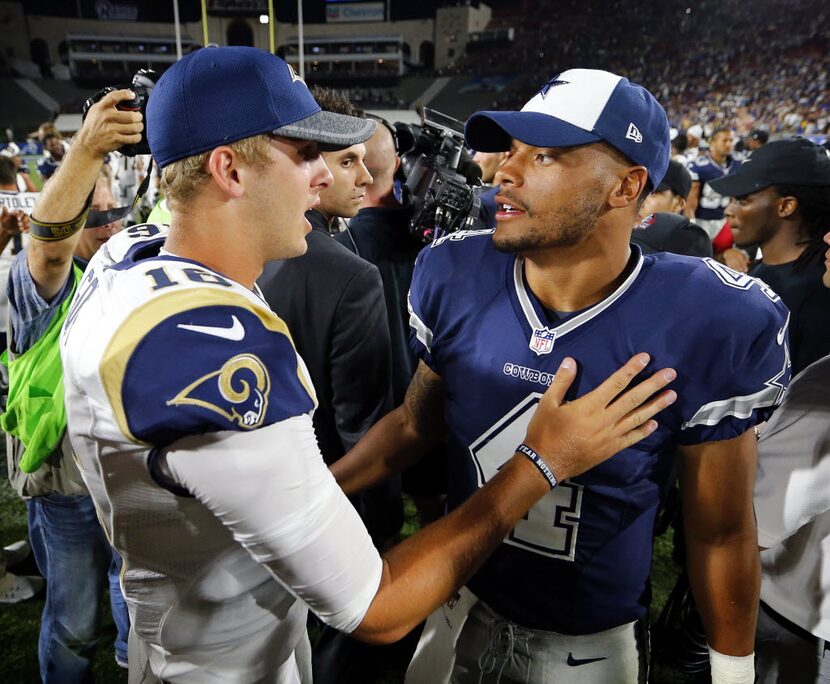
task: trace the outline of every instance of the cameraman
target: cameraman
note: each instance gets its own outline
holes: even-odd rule
[[[129,620],[119,583],[120,561],[105,537],[91,499],[78,470],[66,433],[61,363],[57,339],[74,291],[89,260],[120,227],[120,222],[81,231],[88,213],[85,204],[90,188],[94,187],[90,209],[104,212],[115,205],[108,182],[100,175],[106,154],[140,138],[141,114],[116,110],[117,102],[133,97],[129,90],[110,92],[91,109],[65,159],[72,160],[73,174],[57,174],[46,186],[33,212],[32,222],[67,226],[64,216],[76,217],[61,234],[76,231],[63,239],[40,239],[33,228],[30,245],[15,257],[9,279],[9,398],[2,424],[7,433],[11,485],[27,502],[30,541],[40,571],[47,581],[47,595],[42,617],[38,651],[42,681],[63,683],[86,682],[92,679],[91,662],[100,633],[100,602],[108,574],[113,617],[118,631],[115,647],[117,664],[126,667]],[[52,394],[44,399],[29,396],[29,386],[45,388]]]

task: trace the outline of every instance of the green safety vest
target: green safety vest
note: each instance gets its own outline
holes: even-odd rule
[[[150,213],[146,222],[154,224],[170,224],[172,216],[165,199],[161,199]]]
[[[74,280],[72,290],[57,310],[46,332],[30,349],[10,360],[8,348],[0,356],[0,362],[7,366],[9,375],[9,388],[6,410],[0,417],[0,427],[18,440],[26,447],[18,467],[27,474],[35,472],[59,444],[67,424],[64,397],[63,373],[59,345],[59,336],[74,295],[83,274],[80,268],[73,263]]]

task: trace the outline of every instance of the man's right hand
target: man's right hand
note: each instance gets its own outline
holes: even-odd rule
[[[122,111],[117,109],[117,104],[122,101],[134,99],[134,93],[128,89],[120,89],[108,93],[88,110],[85,121],[73,141],[72,146],[103,159],[105,155],[125,145],[139,143],[144,126],[141,114],[133,111]]]
[[[644,353],[636,355],[594,390],[572,402],[565,403],[564,398],[576,375],[576,362],[569,358],[564,359],[556,373],[553,382],[542,398],[527,430],[525,443],[540,455],[559,481],[579,475],[646,437],[658,427],[652,417],[675,401],[677,396],[674,391],[668,390],[654,396],[676,378],[674,369],[662,369],[634,387],[626,390],[632,381],[648,364],[650,357]]]

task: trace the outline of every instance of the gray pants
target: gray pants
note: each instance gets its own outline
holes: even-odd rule
[[[456,650],[456,660],[451,679],[453,684],[552,684],[556,682],[572,684],[633,684],[646,681],[648,657],[648,631],[644,621],[635,622],[594,634],[574,636],[547,631],[526,629],[504,619],[480,601],[472,609],[458,639]]]
[[[756,633],[755,656],[756,682],[764,684],[830,684],[830,648],[824,640],[797,631],[780,619],[776,619],[765,604],[761,602]]]

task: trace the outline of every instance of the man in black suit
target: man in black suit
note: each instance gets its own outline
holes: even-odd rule
[[[329,464],[342,457],[375,422],[392,408],[390,338],[381,278],[375,266],[353,254],[330,237],[338,220],[356,215],[367,186],[373,180],[363,162],[365,148],[362,143],[334,152],[323,152],[323,156],[333,175],[333,181],[320,192],[320,205],[305,214],[313,229],[307,237],[308,249],[305,255],[294,259],[267,263],[258,283],[268,304],[286,322],[313,381],[319,403],[313,422],[323,457]],[[384,489],[354,502],[378,545],[398,530],[402,521],[399,491]],[[354,110],[348,102],[325,91],[315,90],[315,96],[324,110],[353,115]],[[369,136],[375,126],[367,126]]]
[[[314,384],[319,405],[312,419],[323,459],[330,464],[340,458],[378,420],[393,408],[391,343],[382,283],[378,268],[348,250],[332,238],[341,219],[355,216],[372,177],[364,166],[365,145],[357,144],[342,150],[322,153],[334,180],[319,193],[320,205],[305,214],[313,229],[307,237],[308,251],[299,258],[267,263],[258,283],[268,304],[285,321]],[[371,681],[380,662],[376,648],[356,642],[330,628],[324,628],[313,648],[312,659],[314,682]],[[403,518],[399,476],[351,499],[377,546],[382,549],[401,527]],[[315,97],[324,110],[353,116],[356,112],[347,101],[326,90],[313,89]],[[375,129],[369,125],[367,139]]]

